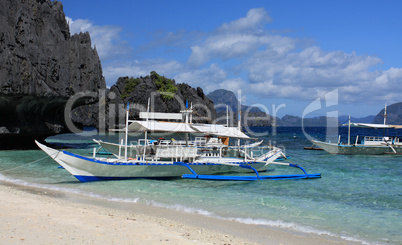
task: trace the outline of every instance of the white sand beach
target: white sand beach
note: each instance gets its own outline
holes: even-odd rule
[[[273,228],[242,224],[232,221],[227,221],[194,214],[183,213],[166,209],[133,204],[114,208],[115,203],[111,202],[106,206],[100,205],[100,201],[93,200],[76,195],[68,194],[5,183],[0,183],[0,238],[1,244],[134,244],[307,244],[356,244],[347,241],[325,236],[304,234]]]

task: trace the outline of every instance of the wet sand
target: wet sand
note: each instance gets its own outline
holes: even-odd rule
[[[125,204],[109,201],[87,198],[83,196],[0,182],[0,241],[5,244],[143,244],[303,244],[358,244],[323,235],[313,235],[272,227],[242,224],[237,222],[175,211],[163,208],[153,207],[137,204]]]

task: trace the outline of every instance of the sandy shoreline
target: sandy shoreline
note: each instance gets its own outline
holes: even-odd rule
[[[82,197],[77,195],[24,186],[20,186],[5,182],[0,182],[0,240],[6,244],[94,244],[99,243],[108,244],[254,244],[359,244],[327,236],[305,234],[273,228],[262,227],[255,225],[247,225],[231,221],[222,220],[195,214],[190,214],[161,208],[145,206],[137,204],[117,204],[111,201],[106,205],[99,200]]]

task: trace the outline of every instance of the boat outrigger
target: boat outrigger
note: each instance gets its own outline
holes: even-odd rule
[[[95,149],[92,157],[81,156],[64,150],[55,150],[36,141],[37,145],[65,169],[82,182],[101,180],[109,180],[139,178],[180,178],[214,180],[236,180],[245,181],[265,179],[301,179],[320,178],[322,174],[307,174],[305,170],[299,166],[291,163],[275,162],[278,157],[286,157],[281,149],[273,146],[261,147],[262,140],[252,144],[240,145],[240,140],[252,140],[249,136],[241,132],[239,128],[213,124],[196,124],[191,122],[192,109],[187,109],[177,113],[154,113],[148,112],[140,114],[140,118],[145,119],[141,121],[133,120],[128,120],[129,106],[127,106],[125,133],[125,140],[117,144],[100,141],[94,141],[111,153],[113,157],[96,157]],[[259,172],[267,171],[269,164],[280,164],[301,169],[304,174],[286,175],[260,175]],[[156,132],[171,133],[180,133],[186,136],[185,140],[148,140],[148,134]],[[134,144],[128,144],[128,132],[142,132],[146,135],[144,139],[140,139]],[[185,115],[185,122],[162,122],[156,120],[165,119],[182,119]],[[239,173],[256,173],[252,176],[232,176],[232,172]],[[237,139],[237,146],[229,145],[230,138]],[[193,140],[189,139],[188,134],[202,135]]]

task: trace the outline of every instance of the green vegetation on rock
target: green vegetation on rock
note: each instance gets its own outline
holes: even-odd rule
[[[126,79],[126,81],[123,94],[121,96],[122,99],[124,99],[128,97],[133,90],[134,92],[135,87],[140,83],[140,80],[131,76],[131,77]]]
[[[156,84],[157,91],[161,93],[163,99],[166,100],[173,98],[175,93],[179,90],[178,89],[175,85],[174,81],[173,81],[170,79],[165,78],[167,77],[161,76],[154,71],[153,70],[150,74],[152,79],[155,81],[155,86]]]

